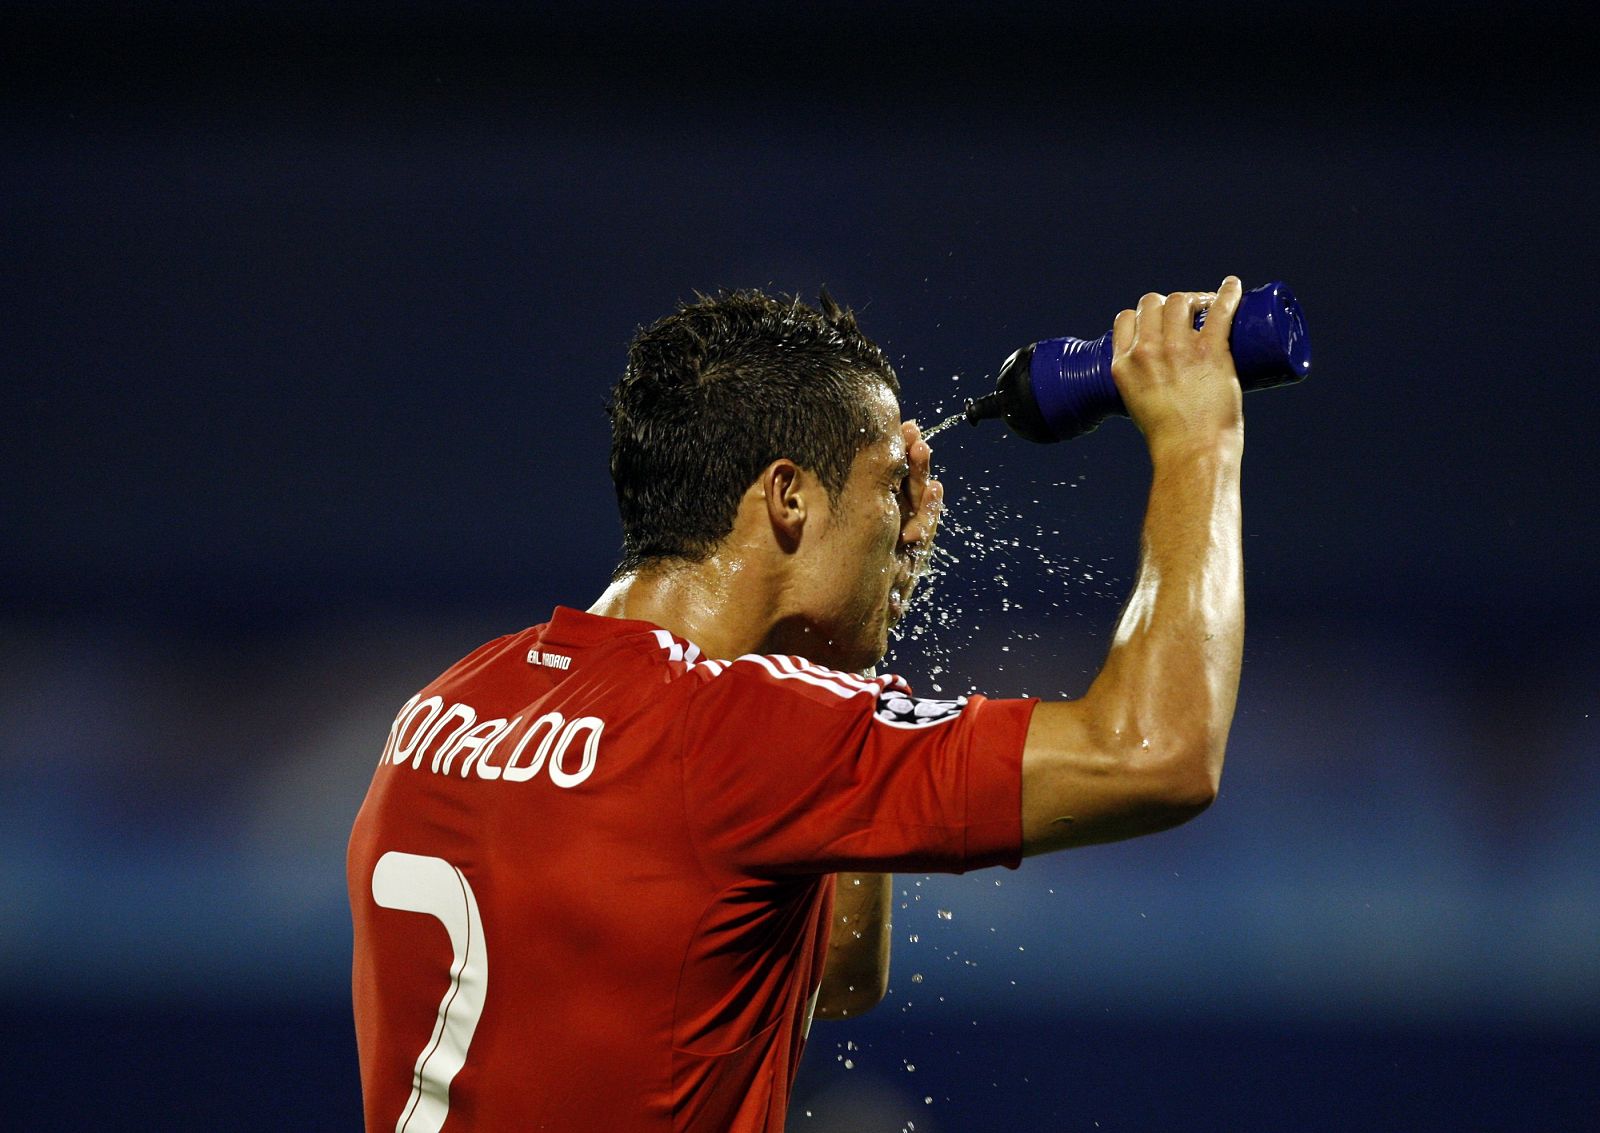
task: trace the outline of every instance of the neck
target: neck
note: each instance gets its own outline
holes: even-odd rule
[[[779,613],[774,599],[779,589],[757,563],[732,551],[714,554],[702,562],[646,565],[615,580],[588,610],[598,615],[647,621],[697,645],[709,657],[730,658],[761,650]]]

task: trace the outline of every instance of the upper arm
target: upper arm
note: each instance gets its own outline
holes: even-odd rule
[[[1161,737],[1137,736],[1134,728],[1102,724],[1087,698],[1075,701],[1038,703],[1031,720],[1022,758],[1022,828],[1024,853],[1030,855],[1081,845],[1119,840],[1170,828],[1200,813],[1215,796],[1215,784],[1197,772],[1197,762],[1187,745],[1163,743]]]

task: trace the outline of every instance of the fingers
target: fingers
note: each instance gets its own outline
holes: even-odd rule
[[[912,487],[914,497],[916,488],[919,484],[926,483],[931,465],[931,448],[923,438],[919,427],[915,420],[903,422],[901,429],[905,445],[910,472],[908,480]]]
[[[1163,336],[1162,329],[1163,324],[1162,315],[1167,299],[1165,294],[1151,292],[1141,296],[1135,310],[1133,339],[1130,343],[1130,350],[1138,348],[1141,343],[1147,346],[1160,342]]]
[[[909,471],[901,486],[900,493],[905,526],[909,526],[921,511],[926,497],[931,476],[931,448],[921,435],[920,429],[914,420],[902,423],[901,429],[906,448],[906,457]]]
[[[1201,333],[1215,338],[1219,337],[1226,341],[1230,335],[1233,318],[1242,298],[1242,284],[1237,276],[1229,275],[1223,281],[1210,305],[1206,321]]]
[[[1142,296],[1137,304],[1135,322],[1137,339],[1139,333],[1152,334],[1155,328],[1159,326],[1161,314],[1166,301],[1166,295],[1152,292]]]
[[[1197,293],[1187,292],[1171,293],[1162,309],[1162,331],[1165,338],[1176,339],[1193,330],[1194,316],[1204,297]]]
[[[1113,327],[1113,352],[1117,355],[1126,355],[1131,348],[1135,337],[1137,316],[1133,309],[1125,309],[1117,314]]]
[[[935,534],[943,498],[943,485],[931,475],[931,447],[922,437],[920,429],[913,420],[902,424],[902,435],[905,441],[909,472],[902,487],[901,495],[904,518],[900,539],[901,549],[911,549],[930,544]]]
[[[1225,379],[1234,377],[1229,341],[1234,314],[1243,292],[1238,278],[1229,275],[1216,292],[1147,293],[1134,310],[1121,313],[1113,327],[1112,376],[1127,411],[1154,450],[1176,438],[1186,444],[1197,436],[1207,440],[1236,435],[1240,422],[1238,385]],[[1202,329],[1196,330],[1195,319],[1205,312]]]
[[[919,504],[902,527],[900,542],[902,549],[915,552],[928,549],[935,537],[943,505],[944,487],[937,479],[928,478]]]
[[[1148,293],[1141,297],[1136,309],[1119,312],[1113,325],[1112,344],[1114,355],[1127,354],[1140,339],[1150,343],[1174,339],[1193,331],[1195,319],[1201,311],[1207,312],[1203,332],[1226,339],[1242,295],[1242,285],[1238,277],[1229,274],[1216,292],[1200,292]]]

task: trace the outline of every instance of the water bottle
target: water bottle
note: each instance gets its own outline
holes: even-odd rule
[[[994,392],[966,403],[965,416],[970,424],[998,417],[1023,438],[1042,443],[1070,440],[1094,430],[1109,414],[1128,415],[1111,375],[1112,331],[1097,339],[1061,338],[1043,340],[1013,353],[1002,366]],[[1310,366],[1310,344],[1302,310],[1286,283],[1276,281],[1243,293],[1228,340],[1241,386],[1246,391],[1298,382],[1307,376]],[[1194,321],[1197,330],[1203,325],[1207,313],[1201,310]]]

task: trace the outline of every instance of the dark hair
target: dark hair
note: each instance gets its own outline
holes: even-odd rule
[[[818,311],[789,296],[770,297],[753,289],[700,296],[634,336],[625,373],[613,389],[607,410],[612,425],[611,470],[623,527],[623,553],[618,576],[652,560],[702,561],[731,531],[742,494],[770,462],[786,457],[817,476],[833,500],[842,491],[857,451],[878,437],[868,398],[877,384],[898,396],[900,383],[881,349],[861,334],[852,311],[841,309],[824,288]]]

